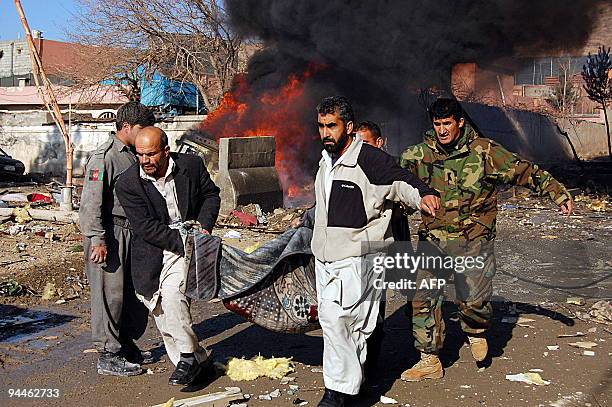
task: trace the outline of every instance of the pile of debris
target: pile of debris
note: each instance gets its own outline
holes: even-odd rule
[[[241,228],[247,228],[252,230],[273,233],[281,233],[292,227],[292,223],[301,218],[307,208],[301,207],[284,209],[278,208],[271,212],[263,212],[259,204],[247,204],[249,205],[239,206],[233,210],[226,216],[220,215],[217,224],[218,227]]]
[[[52,182],[44,185],[34,184],[23,185],[0,190],[0,224],[12,219],[19,223],[26,223],[34,219],[36,220],[53,221],[65,223],[78,223],[78,213],[62,211],[58,210],[61,199],[61,184],[56,182]]]

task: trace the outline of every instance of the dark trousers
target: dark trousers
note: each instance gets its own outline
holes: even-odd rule
[[[92,338],[94,346],[98,351],[119,352],[124,344],[133,345],[133,341],[141,337],[147,327],[148,310],[136,297],[130,271],[130,251],[131,231],[121,226],[114,225],[107,227],[106,241],[107,249],[107,259],[105,263],[99,264],[94,263],[89,260],[91,252],[91,242],[89,238],[84,238],[84,245],[85,265],[90,287],[91,307],[91,318]]]

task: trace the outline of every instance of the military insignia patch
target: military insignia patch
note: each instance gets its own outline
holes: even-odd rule
[[[103,177],[104,171],[97,168],[95,169],[91,169],[89,172],[89,180],[92,181],[102,181],[103,179]]]

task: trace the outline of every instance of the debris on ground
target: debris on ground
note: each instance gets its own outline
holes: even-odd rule
[[[31,203],[36,203],[40,205],[52,204],[55,201],[50,193],[32,193],[27,195],[27,200]]]
[[[594,322],[606,324],[612,324],[612,301],[608,300],[600,300],[592,305],[589,314]]]
[[[380,397],[380,402],[384,404],[399,404],[399,402],[393,398],[382,395]]]
[[[30,214],[27,207],[23,207],[21,208],[17,208],[13,209],[12,213],[14,217],[16,222],[20,224],[26,223],[32,221],[33,219]]]
[[[7,281],[0,282],[0,296],[4,297],[15,296],[19,296],[25,293],[23,286],[13,279],[10,279]]]
[[[574,305],[581,306],[585,305],[585,301],[584,298],[578,297],[568,297],[566,301],[566,303]]]
[[[41,299],[44,300],[50,300],[56,296],[57,292],[55,284],[49,282],[44,287]]]
[[[228,405],[233,401],[245,399],[240,388],[234,387],[229,390],[207,394],[177,400],[173,397],[164,403],[153,406],[154,407],[177,407],[179,406],[184,407],[207,406],[215,406]]]
[[[275,390],[269,393],[260,395],[259,394],[258,399],[263,400],[267,400],[269,401],[273,399],[271,398],[278,398],[280,395],[281,394],[279,389],[275,389]]]
[[[233,230],[229,230],[222,236],[225,238],[229,238],[236,239],[241,238],[241,233],[237,231]]]
[[[289,383],[294,381],[295,379],[295,377],[292,377],[286,376],[282,378],[280,384],[284,385],[285,384],[289,384]]]
[[[264,376],[273,379],[280,379],[294,371],[291,360],[291,358],[271,358],[267,359],[259,355],[252,359],[236,358],[231,358],[228,362],[225,368],[226,374],[229,378],[236,381],[253,380]]]
[[[595,356],[595,352],[593,351],[584,350],[582,354],[585,356]]]
[[[573,334],[561,334],[557,335],[558,338],[562,338],[577,337],[586,336],[586,334],[582,332],[579,331]]]
[[[233,223],[237,221],[244,226],[256,226],[258,223],[257,217],[237,210],[230,211],[229,218],[226,218],[226,222]]]
[[[505,376],[507,380],[515,382],[522,382],[539,386],[545,385],[549,385],[550,381],[543,380],[539,373],[531,372],[526,372],[528,373],[523,373],[511,375],[507,375]]]
[[[27,204],[29,201],[26,195],[22,193],[7,193],[0,196],[0,200],[1,200],[11,206],[11,204],[17,205],[22,204]]]
[[[240,206],[232,211],[226,216],[220,216],[217,222],[217,226],[224,227],[235,228],[239,227],[248,228],[253,228],[253,230],[261,230],[284,231],[290,228],[293,221],[302,217],[306,209],[301,207],[284,209],[278,208],[269,213],[264,213],[258,204],[248,204],[250,205]]]
[[[568,345],[573,347],[585,349],[590,349],[597,346],[597,343],[588,341],[583,341],[579,342],[576,342],[568,343]]]
[[[605,198],[601,198],[596,196],[592,196],[581,194],[582,195],[577,195],[574,199],[575,202],[580,202],[585,203],[586,207],[596,212],[606,212],[608,203]]]

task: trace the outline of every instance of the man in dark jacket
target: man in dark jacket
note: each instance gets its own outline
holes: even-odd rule
[[[148,321],[146,308],[136,298],[132,284],[130,257],[131,228],[117,197],[115,186],[118,179],[123,172],[137,161],[133,151],[135,137],[139,130],[155,123],[155,117],[147,107],[137,102],[129,102],[119,107],[116,119],[117,132],[98,148],[89,158],[87,162],[79,215],[85,258],[85,266],[90,287],[91,309],[91,328],[94,347],[98,350],[97,372],[102,375],[131,376],[142,373],[141,363],[152,362],[151,352],[139,350],[134,341],[141,337],[145,330]]]
[[[132,263],[134,286],[138,297],[147,307],[153,315],[164,342],[169,357],[176,368],[169,380],[170,385],[189,385],[204,371],[212,367],[212,360],[205,349],[200,346],[191,325],[190,302],[184,293],[185,289],[186,265],[184,259],[184,243],[179,226],[186,221],[198,221],[205,232],[210,233],[215,222],[220,208],[219,188],[213,183],[200,157],[170,152],[167,136],[161,129],[152,126],[145,128],[138,133],[135,144],[136,152],[139,162],[130,167],[120,178],[116,187],[119,199],[133,228],[132,253]]]

